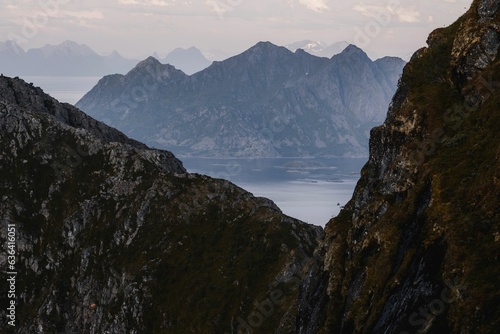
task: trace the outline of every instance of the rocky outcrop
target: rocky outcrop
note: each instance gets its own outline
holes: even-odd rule
[[[301,301],[307,305],[328,300],[328,305],[320,316],[311,319],[299,313],[299,333],[494,333],[500,324],[500,314],[497,306],[500,300],[498,277],[500,273],[500,210],[499,205],[500,181],[500,145],[498,137],[500,89],[499,37],[500,15],[498,11],[499,1],[477,0],[465,15],[448,28],[435,30],[429,37],[428,47],[418,51],[404,69],[402,78],[384,124],[372,130],[370,140],[370,156],[351,200],[342,212],[327,225],[325,238],[320,252],[324,257],[323,267],[310,272],[318,277],[327,274],[328,285],[321,280],[305,281]]]
[[[4,76],[0,88],[1,104],[6,108],[13,106],[22,110],[27,109],[52,116],[52,119],[60,123],[62,127],[78,129],[82,133],[88,134],[92,139],[96,139],[105,144],[111,144],[115,143],[124,144],[127,148],[135,150],[139,154],[150,159],[156,166],[167,172],[186,173],[180,161],[175,158],[171,152],[159,150],[151,150],[145,145],[129,138],[119,131],[104,124],[86,115],[74,107],[68,104],[61,104],[56,100],[45,94],[40,88],[28,85],[22,80],[9,80]],[[16,133],[17,136],[26,136],[27,141],[31,136],[21,131],[16,124],[10,123],[3,124],[10,134]],[[18,143],[12,142],[11,151],[14,155],[20,140]]]
[[[267,42],[261,42],[241,54],[221,62],[214,62],[210,67],[191,76],[178,73],[170,65],[163,65],[153,58],[146,59],[125,76],[116,75],[105,77],[77,103],[77,107],[94,117],[116,127],[132,137],[153,146],[169,149],[181,155],[223,157],[233,156],[254,157],[299,156],[366,156],[369,130],[384,121],[387,107],[394,92],[404,63],[401,59],[388,57],[372,62],[361,49],[351,45],[331,59],[315,57],[302,50],[294,52]]]
[[[13,295],[1,293],[1,305],[14,305],[14,312],[4,307],[0,311],[0,327],[3,333],[236,333],[248,328],[266,332],[281,328],[295,329],[295,303],[300,282],[314,262],[313,252],[322,234],[321,228],[308,225],[284,215],[270,200],[258,198],[226,181],[186,173],[181,163],[170,152],[152,149],[85,115],[70,105],[62,104],[19,79],[0,77],[0,208],[1,216],[0,241],[10,252],[0,252],[0,268],[14,280],[3,291],[12,291]]]

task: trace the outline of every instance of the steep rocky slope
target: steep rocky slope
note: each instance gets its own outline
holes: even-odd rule
[[[323,230],[283,215],[270,200],[258,198],[226,181],[186,173],[181,163],[169,152],[151,149],[94,120],[68,104],[62,104],[19,79],[0,77],[0,181],[1,215],[0,244],[7,248],[9,237],[15,238],[14,245],[0,252],[0,267],[3,273],[16,271],[14,287],[2,274],[0,324],[2,333],[231,333],[250,326],[262,332],[293,332],[298,285],[305,272],[314,262],[311,257]],[[7,306],[15,301],[15,320]],[[15,251],[14,258],[7,258],[8,251]],[[5,291],[13,291],[15,298],[10,297]]]
[[[267,42],[261,42],[241,54],[221,62],[215,62],[208,68],[191,76],[187,76],[168,65],[161,65],[154,57],[144,60],[125,76],[117,75],[105,77],[76,104],[84,112],[119,129],[128,135],[152,146],[169,149],[180,155],[222,157],[234,156],[259,157],[294,156],[367,156],[369,129],[383,122],[389,102],[393,95],[404,63],[401,59],[388,57],[372,62],[360,48],[352,46],[330,59],[315,57],[301,50],[294,53]]]
[[[404,70],[400,85],[390,107],[385,123],[371,131],[369,162],[365,166],[352,199],[338,217],[328,223],[322,250],[324,257],[323,268],[311,274],[303,288],[301,298],[309,305],[327,305],[318,309],[300,306],[299,333],[497,333],[500,326],[500,194],[500,111],[500,60],[498,55],[500,44],[500,1],[476,0],[466,14],[450,27],[436,30],[429,37],[427,47],[417,51]]]

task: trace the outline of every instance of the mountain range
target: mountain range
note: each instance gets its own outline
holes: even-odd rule
[[[57,45],[48,44],[39,48],[33,48],[26,51],[14,41],[0,42],[0,72],[6,75],[16,76],[102,76],[113,73],[125,74],[133,68],[140,60],[123,58],[117,51],[113,51],[110,55],[102,56],[98,54],[86,45],[77,43],[73,41],[66,41]],[[208,67],[213,62],[207,59],[201,51],[195,47],[185,48],[177,48],[170,52],[163,58],[154,52],[153,56],[162,63],[169,64],[189,75],[196,73]],[[348,45],[344,41],[330,45],[323,42],[315,42],[307,40],[285,46],[294,52],[300,47],[313,55],[329,58],[335,54],[339,53]]]
[[[298,51],[296,50],[301,49],[312,55],[323,57],[330,58],[340,53],[349,46],[349,43],[343,41],[330,44],[320,41],[304,40],[286,45],[284,46],[293,52]]]
[[[0,72],[6,75],[19,76],[101,76],[113,73],[127,73],[137,64],[138,60],[125,58],[115,51],[107,56],[101,56],[86,45],[70,41],[66,41],[58,45],[46,45],[40,48],[35,48],[25,51],[13,41],[0,42]],[[198,49],[192,47],[188,49],[178,48],[169,53],[162,61],[172,65],[188,74],[194,73],[209,66],[211,62],[204,57]]]
[[[271,201],[256,197],[226,181],[187,173],[178,159],[170,152],[151,148],[90,117],[70,105],[60,103],[21,79],[0,76],[0,243],[6,248],[0,255],[0,266],[3,272],[0,317],[1,333],[183,333],[234,334],[248,333],[305,334],[497,333],[500,326],[500,141],[500,0],[474,0],[469,10],[449,27],[439,28],[428,35],[427,46],[416,51],[404,70],[384,122],[371,131],[369,157],[352,197],[343,210],[322,229],[283,215]]]
[[[162,59],[154,55],[154,58],[158,59],[161,63],[169,64],[181,70],[188,75],[190,75],[200,71],[208,67],[212,62],[203,55],[200,50],[194,47],[191,47],[187,49],[177,48],[170,52],[166,57]]]
[[[107,56],[100,56],[87,46],[70,41],[66,41],[58,45],[45,45],[44,47],[31,49],[25,51],[13,41],[0,42],[0,72],[6,75],[29,76],[99,76],[110,73],[125,73],[133,67],[136,61],[124,58],[119,54],[116,51]]]
[[[404,62],[400,58],[386,57],[372,62],[360,48],[350,45],[341,53],[329,59],[313,56],[300,49],[295,52],[268,42],[261,42],[244,52],[221,62],[215,62],[204,70],[189,76],[151,57],[141,62],[127,74],[106,76],[75,105],[84,112],[151,146],[172,150],[181,156],[242,157],[317,156],[367,156],[369,131],[374,126],[382,123],[385,118],[385,111],[395,90]]]

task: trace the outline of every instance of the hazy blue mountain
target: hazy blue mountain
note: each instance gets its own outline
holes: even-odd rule
[[[23,57],[25,53],[23,49],[19,47],[20,46],[16,43],[12,41],[9,41],[5,42],[0,42],[0,54],[1,58],[0,66],[2,66],[2,69],[6,68],[5,64],[10,63],[12,63],[18,60],[22,57]]]
[[[395,58],[384,58],[373,63],[359,47],[351,46],[330,59],[312,56],[301,49],[294,53],[283,47],[279,47],[268,42],[261,42],[244,52],[221,62],[215,62],[205,70],[189,76],[169,65],[164,65],[151,57],[141,62],[126,75],[106,76],[78,102],[77,106],[89,114],[152,146],[169,149],[180,155],[224,157],[228,156],[265,157],[290,156],[358,156],[367,154],[369,129],[383,122],[391,98],[396,88],[399,75],[404,65],[402,60]]]
[[[17,76],[21,75],[42,76],[102,76],[112,73],[124,74],[131,70],[139,60],[123,58],[116,50],[107,56],[101,56],[86,45],[70,41],[66,41],[58,45],[46,45],[40,48],[35,48],[25,51],[13,41],[0,42],[0,71],[6,75]],[[188,74],[193,74],[209,66],[212,62],[205,58],[198,48],[192,47],[187,49],[178,48],[172,51],[161,61],[172,65]],[[155,54],[156,59],[161,59]]]
[[[204,49],[203,52],[203,56],[207,59],[211,61],[222,61],[231,57],[235,55],[235,53],[233,53],[214,48],[210,48],[212,49]]]
[[[177,48],[175,49],[166,56],[161,62],[164,63],[170,64],[181,70],[187,74],[193,74],[202,70],[208,67],[212,62],[204,57],[200,50],[194,47],[187,48],[189,49]]]
[[[101,56],[84,44],[79,44],[72,41],[66,41],[58,45],[46,45],[40,48],[35,48],[25,51],[13,41],[0,42],[0,71],[6,75],[51,76],[100,76],[111,73],[127,73],[138,61],[124,58],[115,51],[108,56]]]
[[[294,52],[299,49],[302,49],[307,52],[313,55],[320,57],[325,57],[330,58],[335,55],[341,53],[345,48],[349,46],[349,43],[343,41],[330,44],[321,41],[303,40],[297,42],[286,45],[285,47]]]

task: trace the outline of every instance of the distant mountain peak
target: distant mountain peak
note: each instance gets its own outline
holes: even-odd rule
[[[201,53],[201,52],[197,47],[193,46],[190,47],[185,50],[189,51],[193,51]]]
[[[151,64],[157,65],[155,64],[161,64],[159,60],[152,56],[149,56],[144,60],[138,63],[136,67],[139,67]]]
[[[367,54],[361,49],[355,45],[351,44],[350,44],[339,54],[341,55],[345,55],[351,57],[360,57],[365,58],[369,60],[369,58]]]
[[[247,50],[261,50],[265,51],[274,50],[282,50],[291,51],[286,48],[282,46],[280,46],[268,41],[262,41],[257,43],[252,47]]]
[[[280,52],[285,52],[288,54],[292,54],[292,52],[286,48],[282,46],[279,46],[268,41],[262,41],[257,43],[242,53],[241,55],[245,55],[257,53],[261,53]]]
[[[312,55],[319,57],[330,58],[335,55],[341,53],[349,44],[348,42],[342,41],[331,44],[328,44],[322,41],[315,41],[308,39],[300,41],[294,43],[288,44],[285,47],[291,51],[295,52],[300,49],[302,49],[306,52]]]
[[[210,66],[211,62],[203,56],[202,52],[196,47],[193,46],[187,49],[177,48],[170,52],[161,62],[171,64],[173,65],[187,74],[190,75],[200,71]]]
[[[165,79],[169,78],[176,79],[181,79],[187,76],[183,71],[178,69],[170,64],[162,64],[159,60],[152,56],[150,56],[144,60],[140,61],[132,70],[128,72],[126,76],[132,80],[135,78],[147,75],[153,75],[159,78]]]
[[[10,40],[5,41],[7,42],[0,42],[0,51],[8,50],[9,51],[12,53],[17,54],[22,54],[26,52],[16,43],[17,42]]]
[[[179,52],[182,53],[182,52],[197,53],[202,54],[200,50],[194,46],[192,46],[188,48],[176,48],[168,54],[171,55]]]
[[[274,47],[280,47],[276,45],[269,41],[260,41],[253,46],[255,47],[267,47],[265,48]]]
[[[57,45],[46,44],[45,46],[39,49],[45,57],[50,57],[54,55],[62,56],[67,57],[81,57],[98,56],[91,48],[84,44],[79,44],[73,41],[67,40]]]
[[[113,50],[113,52],[107,56],[106,57],[106,58],[117,59],[123,59],[123,57],[115,50]]]
[[[66,40],[59,45],[61,46],[73,48],[78,48],[83,46],[84,47],[88,47],[84,44],[78,44],[77,42],[69,40]]]

